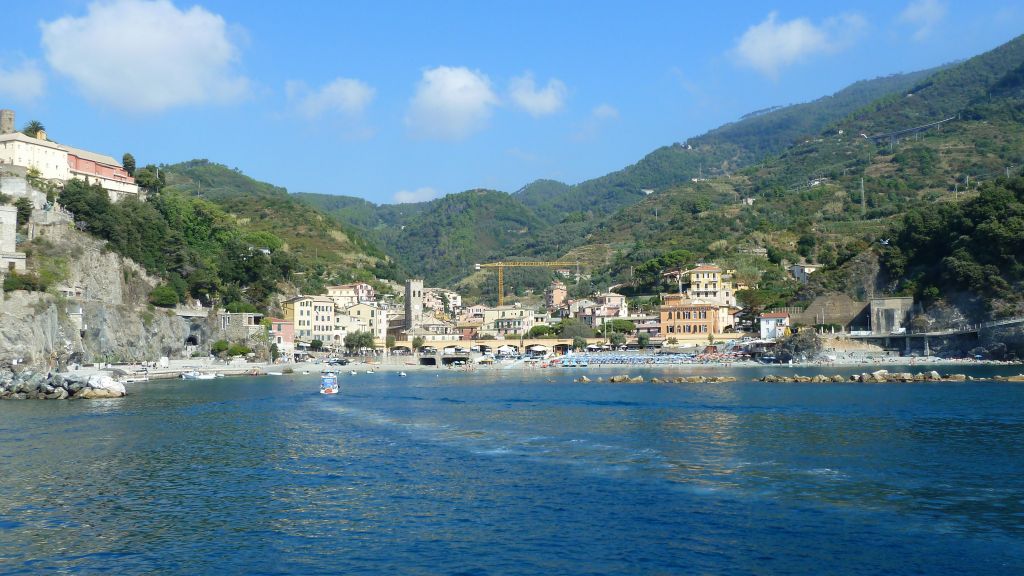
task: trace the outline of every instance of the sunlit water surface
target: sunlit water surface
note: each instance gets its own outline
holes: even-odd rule
[[[385,374],[342,375],[340,396],[321,397],[315,375],[136,384],[125,399],[94,401],[0,402],[0,573],[262,573],[555,574],[690,573],[1007,574],[1024,572],[1024,385],[995,383],[895,384],[765,384],[752,381],[765,370],[692,368],[681,371],[641,371],[646,377],[730,373],[741,380],[731,384],[573,384],[574,371]],[[974,367],[969,374],[1016,373],[1021,369]],[[618,373],[590,369],[591,378]]]

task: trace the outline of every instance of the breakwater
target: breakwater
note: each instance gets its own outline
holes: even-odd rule
[[[24,370],[17,373],[9,369],[0,369],[0,399],[16,400],[37,399],[50,399],[54,400],[112,398],[122,397],[127,394],[124,385],[105,374],[94,374],[87,376],[68,376],[57,374],[50,374],[29,370]]]

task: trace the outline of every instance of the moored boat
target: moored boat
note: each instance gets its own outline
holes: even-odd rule
[[[192,370],[185,372],[181,373],[180,378],[186,380],[209,380],[217,377],[213,374],[200,372],[196,370]]]
[[[320,394],[336,394],[339,392],[339,388],[336,374],[332,372],[326,372],[321,375],[321,379]]]

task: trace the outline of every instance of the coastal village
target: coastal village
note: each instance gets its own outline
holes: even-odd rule
[[[911,329],[915,309],[913,297],[883,297],[860,302],[841,294],[822,295],[805,307],[754,311],[740,307],[736,293],[752,288],[736,280],[734,271],[706,261],[693,267],[664,270],[665,285],[677,288],[655,295],[652,305],[631,307],[626,296],[610,289],[570,299],[570,286],[582,279],[580,271],[561,266],[537,304],[514,303],[496,306],[466,302],[458,292],[444,287],[426,287],[422,279],[407,279],[403,285],[392,283],[386,294],[378,294],[371,282],[356,282],[328,286],[320,294],[282,294],[270,313],[228,311],[211,302],[191,301],[175,305],[174,316],[191,324],[179,346],[163,346],[160,357],[186,359],[224,352],[230,344],[241,361],[294,362],[347,354],[369,358],[416,355],[422,365],[446,365],[493,361],[494,357],[555,357],[569,354],[619,352],[681,354],[704,360],[804,361],[824,357],[830,360],[892,356],[930,356],[933,342],[964,336],[977,338],[983,327],[970,325],[936,334]],[[0,207],[0,278],[26,270],[26,255],[19,246],[42,237],[59,238],[76,225],[75,217],[54,200],[53,190],[73,178],[101,186],[115,203],[129,197],[145,201],[147,194],[123,165],[110,156],[50,141],[41,129],[33,137],[16,130],[13,110],[0,110],[0,190],[11,202]],[[63,312],[86,338],[82,304],[93,296],[81,284],[67,283],[50,289],[60,295]],[[810,331],[827,343],[784,355],[776,352],[776,343],[799,331]],[[797,262],[787,268],[794,281],[804,283],[823,267],[817,263]],[[18,203],[31,209],[27,222],[18,227]],[[6,361],[25,361],[25,350],[8,350]],[[98,360],[80,352],[66,355],[78,364]],[[119,361],[150,362],[157,359],[125,356]]]

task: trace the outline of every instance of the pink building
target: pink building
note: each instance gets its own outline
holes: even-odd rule
[[[290,359],[294,351],[294,325],[292,321],[276,318],[270,318],[270,329],[271,343],[276,345],[280,355]]]

